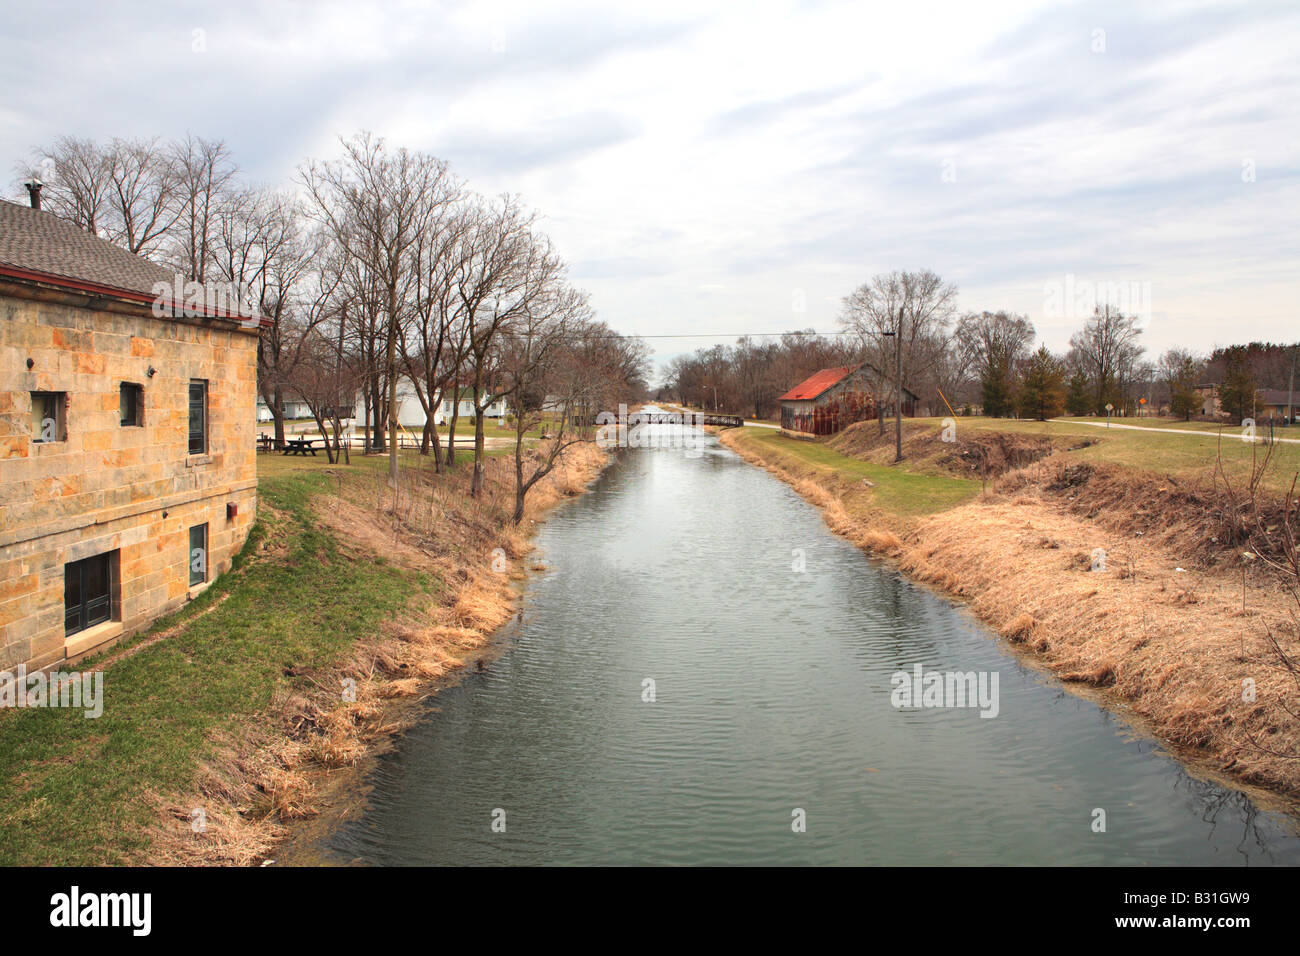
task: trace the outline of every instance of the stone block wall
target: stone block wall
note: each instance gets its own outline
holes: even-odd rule
[[[0,295],[0,670],[47,668],[97,650],[141,628],[161,614],[184,604],[196,591],[189,586],[189,528],[208,524],[207,581],[226,570],[246,537],[256,514],[255,406],[257,337],[254,330],[155,318],[146,308],[112,311]],[[68,562],[111,552],[112,622],[68,636],[64,631],[64,567]],[[33,421],[31,392],[65,392],[64,441],[39,442],[39,424]],[[208,382],[207,453],[195,456],[188,453],[188,387],[192,378]],[[142,425],[121,425],[120,385],[126,381],[142,387]],[[227,518],[229,503],[238,513]]]

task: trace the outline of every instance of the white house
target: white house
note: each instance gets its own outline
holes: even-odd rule
[[[397,417],[399,425],[408,430],[423,429],[427,419],[412,382],[405,378],[398,381],[397,398],[398,402]],[[433,413],[434,424],[441,426],[449,423],[453,413],[453,396],[447,390]],[[473,421],[475,414],[472,389],[462,385],[460,389],[459,421]],[[510,413],[504,397],[498,397],[486,408],[486,418],[499,419]],[[354,407],[358,416],[363,415],[364,397],[358,394]]]
[[[462,386],[459,390],[459,418],[463,420],[473,420],[475,412],[472,389]],[[454,408],[453,397],[449,392],[445,392],[434,414],[435,424],[441,425],[450,422]],[[499,419],[510,413],[504,397],[497,396],[485,410],[485,417]]]
[[[286,420],[307,419],[312,417],[310,409],[307,403],[302,401],[285,399],[283,402],[284,416]],[[260,423],[273,421],[273,416],[269,407],[260,397],[257,402],[257,421]]]

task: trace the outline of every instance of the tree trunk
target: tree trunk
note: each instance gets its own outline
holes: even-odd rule
[[[395,487],[398,479],[398,451],[397,447],[398,419],[397,391],[398,381],[396,358],[397,326],[398,322],[396,288],[390,288],[389,299],[389,323],[386,360],[389,379],[389,406],[388,410],[389,432],[389,483]]]
[[[522,448],[523,438],[523,423],[522,408],[517,419],[516,434],[515,465],[515,504],[511,522],[517,525],[523,521],[525,503],[526,489],[524,485]]]
[[[483,460],[485,447],[484,420],[483,410],[480,406],[480,385],[477,380],[473,389],[473,403],[475,411],[474,452],[474,461],[470,492],[471,497],[477,498],[481,491],[484,478]]]
[[[446,457],[446,462],[449,467],[454,465],[455,445],[455,433],[459,418],[459,391],[457,387],[454,391],[452,406],[452,414],[449,424],[449,430],[448,443]]]
[[[285,436],[285,427],[283,405],[282,390],[280,386],[276,386],[273,392],[273,400],[271,409],[274,425],[274,442],[276,450],[281,450],[284,444]]]

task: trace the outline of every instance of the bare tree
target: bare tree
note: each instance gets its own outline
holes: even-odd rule
[[[464,356],[467,326],[459,321],[458,264],[457,253],[461,249],[471,219],[462,208],[448,208],[432,219],[427,234],[421,237],[416,251],[417,269],[414,289],[413,320],[400,331],[399,344],[404,372],[410,379],[426,417],[420,452],[426,453],[431,444],[436,472],[442,472],[443,460],[436,424],[437,411],[449,389],[456,405],[460,363]],[[454,420],[449,438],[454,441]]]
[[[300,338],[297,361],[287,387],[307,404],[323,440],[328,460],[331,464],[343,461],[349,449],[342,440],[344,412],[351,407],[361,382],[360,370],[343,355],[339,342],[323,324],[309,322]]]
[[[416,249],[440,211],[458,198],[460,188],[442,159],[402,148],[389,152],[380,138],[364,133],[343,142],[344,158],[340,161],[310,162],[300,170],[300,179],[310,198],[315,216],[330,232],[335,241],[369,273],[382,299],[384,330],[384,371],[387,381],[388,422],[390,434],[397,430],[398,347],[400,323],[407,317],[418,264]],[[389,440],[389,481],[395,488],[398,476],[398,456],[396,442]]]
[[[562,271],[562,265],[547,240],[534,234],[535,214],[526,211],[514,197],[505,196],[494,202],[477,204],[473,223],[464,235],[464,254],[459,257],[457,282],[462,319],[467,325],[467,360],[475,417],[475,450],[470,492],[475,498],[481,493],[484,477],[485,440],[483,414],[497,397],[494,383],[499,333],[509,330],[513,322],[526,316],[538,299],[543,296]]]
[[[1027,354],[1035,336],[1034,327],[1027,317],[1003,311],[986,312],[968,313],[959,320],[954,332],[955,351],[961,354],[979,380],[984,414],[995,417],[1010,415],[1014,410],[1014,375],[1019,363]]]
[[[179,216],[173,231],[176,241],[175,257],[180,271],[189,280],[204,282],[214,239],[213,233],[222,194],[233,182],[237,169],[224,142],[187,135],[184,140],[172,146],[172,161],[176,174]]]
[[[44,203],[50,212],[98,236],[104,224],[111,188],[111,163],[107,152],[90,139],[61,136],[50,147],[34,150],[38,165],[44,170],[43,175],[53,178],[45,183]]]
[[[210,253],[212,274],[248,292],[269,324],[258,341],[258,390],[273,417],[276,447],[282,447],[285,439],[283,401],[285,387],[292,377],[308,331],[324,319],[322,311],[309,303],[322,299],[322,290],[308,291],[309,279],[327,286],[337,282],[337,267],[329,271],[322,236],[306,235],[301,209],[292,198],[269,190],[246,189],[225,197],[214,212]]]
[[[1126,316],[1107,305],[1097,308],[1082,329],[1071,337],[1073,364],[1085,370],[1094,386],[1094,414],[1105,414],[1105,405],[1123,402],[1125,379],[1144,350],[1137,341],[1142,331],[1138,326],[1136,317]]]
[[[515,407],[515,503],[512,520],[517,524],[523,520],[527,492],[551,471],[564,450],[581,439],[578,429],[570,427],[580,389],[590,384],[574,372],[572,342],[590,322],[590,311],[585,294],[569,288],[556,288],[539,297],[501,338],[499,370],[501,391]],[[528,471],[524,452],[525,434],[549,415],[547,429],[550,433],[545,449],[532,459],[532,468]]]
[[[106,224],[108,238],[134,254],[149,257],[157,255],[165,238],[180,217],[179,178],[172,153],[155,139],[122,140],[114,138],[108,149],[109,190],[107,204],[109,213]]]
[[[956,288],[928,269],[916,272],[898,271],[877,275],[845,297],[840,323],[857,336],[863,356],[874,367],[885,372],[894,385],[897,397],[893,403],[897,432],[896,460],[901,460],[901,394],[910,374],[918,375],[929,370],[937,360],[936,342],[942,342],[955,307]],[[883,433],[884,388],[882,383],[877,385],[876,401]]]

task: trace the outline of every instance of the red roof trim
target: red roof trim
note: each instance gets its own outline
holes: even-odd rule
[[[0,263],[0,275],[27,281],[35,281],[89,294],[114,297],[149,305],[154,303],[156,297],[134,290],[129,290],[71,278],[51,273],[44,273]],[[237,321],[241,321],[246,317],[228,313],[194,309],[188,306],[182,306],[185,310],[200,312],[199,317],[219,318]],[[269,318],[261,316],[258,323],[260,327],[270,327],[274,324]]]

